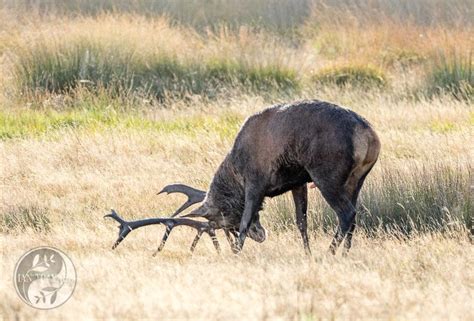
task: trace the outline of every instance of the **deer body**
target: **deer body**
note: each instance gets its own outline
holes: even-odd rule
[[[315,101],[304,101],[295,104],[273,106],[249,118],[242,127],[231,150],[217,171],[212,182],[203,205],[192,212],[190,216],[201,216],[217,223],[218,227],[238,229],[239,234],[238,245],[240,249],[251,227],[255,225],[253,238],[259,240],[265,239],[265,235],[259,235],[259,212],[266,197],[274,197],[291,190],[295,202],[297,223],[302,235],[305,248],[309,252],[306,215],[307,207],[307,182],[313,182],[319,188],[324,198],[338,215],[340,224],[332,248],[333,252],[347,233],[352,232],[355,225],[355,209],[358,195],[366,176],[376,162],[380,148],[380,143],[376,134],[367,121],[352,111],[325,102]],[[345,247],[350,248],[350,235]]]
[[[259,214],[266,197],[274,197],[291,190],[295,205],[297,225],[302,237],[305,250],[310,253],[309,241],[307,231],[307,183],[312,182],[320,190],[322,195],[338,216],[339,225],[330,247],[333,254],[346,236],[345,249],[349,250],[355,225],[357,199],[366,177],[376,162],[380,151],[380,142],[374,130],[366,120],[354,112],[327,102],[313,100],[284,105],[273,106],[248,118],[239,131],[232,148],[216,171],[207,193],[180,184],[167,186],[162,192],[181,192],[187,194],[189,199],[174,215],[196,202],[203,201],[202,205],[184,217],[202,217],[208,219],[210,235],[215,236],[214,229],[224,229],[235,253],[241,250],[247,236],[259,242],[265,241],[266,236],[265,229],[260,225]],[[174,225],[189,225],[199,230],[197,238],[202,234],[203,225],[194,226],[180,218],[170,219],[160,249],[164,246],[167,236]],[[236,238],[233,242],[231,234]]]

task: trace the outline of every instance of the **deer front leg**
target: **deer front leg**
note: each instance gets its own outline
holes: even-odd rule
[[[307,188],[306,184],[295,188],[292,190],[292,194],[295,206],[296,218],[296,223],[302,237],[304,248],[307,255],[311,255],[311,252],[309,244],[309,240],[307,230]]]
[[[244,210],[240,224],[239,232],[239,236],[237,240],[237,252],[240,252],[242,249],[248,232],[251,224],[253,220],[258,214],[264,199],[264,195],[263,191],[256,186],[252,184],[248,184],[245,188],[245,205]]]

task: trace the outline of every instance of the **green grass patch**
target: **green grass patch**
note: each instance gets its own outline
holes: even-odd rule
[[[224,138],[234,137],[243,120],[241,116],[230,113],[223,113],[217,116],[199,115],[173,118],[169,120],[150,118],[140,112],[118,112],[114,110],[98,109],[90,110],[69,110],[60,112],[53,110],[40,110],[0,111],[0,139],[40,137],[57,133],[66,130],[82,130],[92,132],[113,129],[126,129],[152,131],[167,133],[181,134],[191,136],[204,132]]]
[[[431,122],[431,123],[429,127],[433,132],[442,133],[446,133],[451,132],[456,130],[457,128],[456,124],[450,121],[444,121],[438,120]]]
[[[21,111],[0,111],[0,139],[35,137],[64,129],[77,129],[81,128],[96,129],[99,127],[107,127],[117,125],[119,121],[117,115],[109,112],[87,111],[70,111],[66,112],[46,111],[23,110]]]
[[[425,90],[429,96],[447,93],[450,94],[458,99],[463,99],[472,100],[474,96],[474,72],[472,56],[472,52],[466,55],[459,54],[455,52],[448,54],[442,52],[433,61],[428,70],[425,85]]]
[[[346,86],[365,89],[376,88],[385,88],[388,84],[387,78],[382,70],[371,66],[363,65],[349,65],[336,66],[325,68],[312,76],[312,81],[319,85],[325,86],[328,85],[334,85],[342,87],[346,87]]]
[[[158,51],[144,52],[135,51],[132,45],[124,44],[102,43],[86,38],[62,42],[41,43],[18,53],[14,67],[14,71],[17,87],[22,94],[27,95],[44,92],[68,94],[82,87],[93,92],[105,91],[112,97],[146,96],[161,99],[172,97],[180,98],[196,94],[213,98],[220,93],[234,89],[251,92],[266,93],[298,90],[299,82],[295,71],[276,65],[256,65],[246,62],[232,61],[221,58],[208,59],[203,61],[185,60]]]

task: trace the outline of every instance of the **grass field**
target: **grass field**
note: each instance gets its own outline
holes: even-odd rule
[[[0,2],[0,246],[0,320],[157,319],[408,320],[473,320],[474,266],[472,241],[474,140],[473,5],[470,1],[405,1],[381,0],[362,3],[341,0],[321,1],[260,0],[256,1],[100,1],[96,0],[28,2],[7,0]],[[261,217],[270,234],[263,244],[248,241],[239,257],[231,254],[223,234],[217,234],[225,251],[218,257],[209,239],[203,239],[192,256],[188,250],[194,234],[185,228],[175,230],[162,254],[151,257],[165,228],[153,225],[132,233],[114,252],[110,249],[117,231],[113,222],[102,218],[112,207],[127,219],[170,215],[181,203],[184,197],[155,195],[164,185],[179,181],[205,190],[246,117],[272,104],[314,98],[331,101],[360,113],[373,124],[382,142],[382,154],[362,190],[353,247],[347,258],[326,254],[337,220],[317,190],[310,190],[309,221],[313,258],[306,257],[294,221],[293,204],[288,194],[267,201]],[[56,247],[67,253],[76,266],[78,278],[75,293],[65,305],[53,310],[36,310],[23,303],[15,292],[12,279],[15,263],[26,250],[43,245]]]

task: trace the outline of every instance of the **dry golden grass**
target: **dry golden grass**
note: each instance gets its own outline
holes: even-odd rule
[[[255,93],[269,97],[283,96],[302,97],[301,90],[314,93],[314,88],[322,89],[323,84],[314,81],[329,67],[351,67],[360,80],[374,66],[386,86],[385,90],[393,92],[395,96],[422,96],[428,92],[459,91],[459,86],[463,87],[467,98],[472,100],[472,25],[429,24],[425,25],[410,20],[403,22],[387,18],[382,25],[363,16],[351,16],[350,12],[341,11],[337,23],[324,20],[317,11],[287,37],[243,25],[236,29],[223,25],[199,32],[185,24],[178,24],[172,18],[163,16],[143,16],[131,13],[104,13],[96,15],[63,16],[35,15],[30,16],[3,9],[0,13],[2,21],[0,37],[0,69],[3,75],[0,81],[0,98],[3,105],[16,107],[23,104],[42,105],[44,101],[50,101],[50,91],[74,97],[85,88],[96,94],[103,90],[106,95],[152,100],[156,98],[206,96],[212,98],[221,95],[227,96],[236,92]],[[428,76],[441,55],[448,63],[442,81],[435,81]]]
[[[48,73],[62,73],[61,77],[72,77],[74,71],[69,69],[77,58],[85,68],[96,68],[103,73],[110,72],[105,68],[114,68],[118,70],[117,74],[138,73],[165,58],[171,57],[181,64],[214,64],[222,62],[232,63],[246,68],[255,67],[293,73],[306,86],[314,86],[306,80],[327,66],[354,64],[365,66],[375,65],[387,74],[392,89],[399,90],[416,89],[424,77],[428,62],[441,53],[449,56],[455,54],[468,57],[472,51],[473,33],[470,25],[460,27],[443,25],[421,26],[410,22],[402,23],[388,20],[383,24],[359,24],[348,18],[346,24],[318,24],[318,20],[310,19],[299,29],[296,40],[286,39],[265,31],[259,31],[243,26],[236,30],[223,26],[212,31],[198,33],[194,29],[172,23],[168,17],[147,17],[131,14],[102,14],[98,16],[58,17],[46,17],[31,19],[21,15],[17,17],[4,9],[0,14],[5,23],[1,26],[0,41],[1,67],[5,75],[0,84],[7,87],[7,91],[28,90],[35,92],[38,88],[29,88],[32,84],[16,74],[15,66],[19,64],[31,71],[38,67]],[[15,88],[17,81],[27,82],[27,88]],[[95,66],[90,60],[96,59],[99,66]],[[95,74],[90,81],[98,81]]]
[[[315,10],[303,26],[282,37],[265,29],[213,25],[212,32],[197,31],[167,18],[115,13],[71,16],[27,15],[0,9],[0,151],[0,320],[152,319],[389,320],[474,320],[472,305],[474,293],[474,267],[472,242],[468,236],[473,207],[474,113],[471,99],[457,100],[447,94],[429,98],[413,95],[425,75],[425,61],[439,50],[449,51],[453,46],[465,53],[472,49],[472,25],[426,24],[423,14],[409,23],[379,15],[385,24],[368,21],[371,13],[363,8],[356,12],[341,12],[331,25]],[[263,245],[248,241],[239,257],[232,254],[222,234],[218,235],[225,252],[218,257],[209,239],[204,237],[193,256],[187,251],[194,235],[185,228],[175,229],[162,254],[152,257],[164,228],[155,226],[134,231],[114,252],[110,248],[117,235],[116,224],[101,217],[114,207],[126,219],[168,215],[183,201],[182,196],[156,196],[157,192],[168,183],[181,182],[205,189],[245,118],[273,103],[307,98],[327,100],[346,106],[366,117],[374,126],[382,141],[382,155],[362,190],[359,222],[365,226],[358,229],[348,258],[326,255],[336,220],[317,191],[311,190],[309,213],[313,258],[305,257],[293,219],[293,206],[288,194],[268,201],[261,217],[270,234]],[[61,56],[64,51],[78,49],[79,58],[90,46],[97,46],[97,58],[107,67],[140,70],[165,54],[183,63],[228,60],[246,66],[264,66],[295,71],[301,87],[289,93],[246,92],[243,88],[227,88],[217,96],[189,95],[184,99],[158,101],[139,94],[110,97],[108,90],[94,92],[82,87],[56,94],[36,88],[18,88],[15,64],[22,58],[31,57],[24,66],[47,67],[48,57]],[[41,245],[55,246],[67,253],[76,266],[78,278],[75,293],[67,303],[55,310],[41,311],[30,308],[17,297],[11,280],[15,263],[26,250]],[[364,90],[359,88],[315,87],[310,78],[324,67],[344,65],[375,65],[388,75],[389,85],[386,89]],[[333,0],[325,16],[331,16],[344,0]],[[77,1],[79,10],[94,4],[94,0]],[[83,48],[71,46],[85,40]],[[403,17],[403,5],[395,14]],[[386,10],[391,7],[391,0],[385,0]],[[427,12],[437,12],[434,4]]]
[[[312,241],[314,258],[304,257],[300,239],[291,220],[292,208],[286,195],[270,201],[262,216],[270,232],[268,240],[262,244],[247,242],[242,255],[232,255],[221,233],[219,237],[225,250],[222,256],[217,256],[208,238],[200,244],[193,257],[187,251],[194,234],[184,228],[174,231],[164,251],[155,258],[151,257],[164,228],[150,227],[134,232],[113,252],[110,247],[116,237],[115,223],[101,219],[111,206],[128,219],[168,214],[182,201],[182,196],[155,196],[166,183],[181,181],[206,189],[212,174],[230,147],[237,127],[231,127],[227,133],[203,123],[188,131],[158,131],[115,127],[91,132],[86,128],[58,130],[43,137],[1,141],[0,145],[2,160],[2,213],[14,213],[23,208],[46,213],[49,231],[36,232],[18,227],[1,234],[2,252],[1,274],[2,278],[0,310],[5,319],[76,319],[79,314],[82,319],[208,319],[290,319],[294,320],[343,319],[439,319],[468,320],[474,317],[470,304],[473,294],[472,251],[463,222],[453,221],[454,231],[442,234],[414,232],[410,240],[399,240],[394,235],[381,233],[373,239],[358,231],[349,259],[325,255],[332,235],[321,232],[318,226],[313,226]],[[394,101],[388,96],[374,94],[365,98],[352,92],[344,95],[328,90],[325,98],[344,102],[373,122],[383,142],[383,153],[362,194],[362,200],[370,193],[384,188],[387,179],[396,180],[400,190],[407,189],[421,168],[435,169],[440,163],[453,169],[459,167],[468,178],[472,155],[472,110],[464,103],[448,98],[432,102]],[[16,295],[10,280],[15,262],[25,250],[39,245],[50,245],[62,249],[71,257],[77,268],[78,280],[76,291],[70,301],[57,310],[37,311],[24,305]],[[184,118],[195,119],[199,114],[217,120],[230,113],[240,119],[267,105],[260,98],[243,97],[234,101],[204,103]],[[183,117],[183,110],[148,110],[147,118],[168,122]],[[318,193],[312,191],[310,197],[310,216],[321,216],[323,202]],[[277,214],[283,211],[291,223],[280,222]],[[427,179],[426,188],[436,188]],[[456,126],[441,126],[449,122]]]
[[[10,245],[2,248],[1,274],[2,278],[0,311],[6,320],[82,320],[190,319],[319,320],[323,319],[344,320],[472,320],[473,273],[472,247],[465,238],[458,236],[421,235],[407,242],[401,242],[391,238],[373,240],[357,235],[353,251],[347,259],[325,255],[330,237],[323,235],[311,235],[315,257],[311,260],[304,256],[296,233],[273,234],[262,246],[249,242],[241,255],[236,257],[227,249],[221,257],[216,255],[209,240],[203,240],[193,257],[186,251],[193,234],[175,231],[165,251],[154,259],[151,255],[158,241],[158,228],[152,227],[134,233],[114,252],[109,249],[112,238],[112,228],[98,217],[93,221],[73,226],[66,223],[47,236],[38,234],[9,236],[0,236],[3,244]],[[29,308],[17,297],[10,279],[15,262],[25,250],[40,244],[59,246],[75,263],[78,279],[75,291],[70,300],[58,309],[42,311]]]

